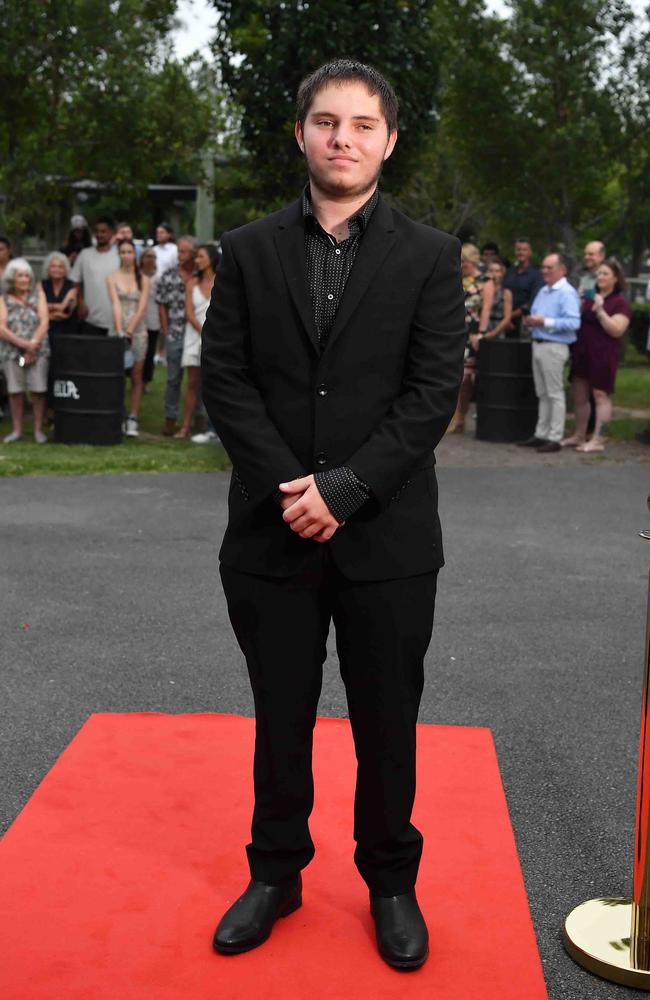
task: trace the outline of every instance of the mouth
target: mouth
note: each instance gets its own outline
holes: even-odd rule
[[[358,162],[354,158],[342,155],[334,156],[329,158],[329,162],[341,162],[354,163]]]

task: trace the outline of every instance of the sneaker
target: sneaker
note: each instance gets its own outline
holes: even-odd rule
[[[16,442],[22,438],[22,434],[18,432],[14,431],[4,437],[3,441],[7,444]]]
[[[34,431],[34,439],[37,444],[43,444],[47,443],[48,439],[45,433],[41,431]]]
[[[126,422],[126,428],[125,432],[126,436],[133,437],[139,437],[139,428],[138,419],[134,416],[129,416]]]
[[[196,434],[191,437],[191,442],[198,444],[204,444],[219,441],[218,435],[213,431],[209,430],[204,432]]]

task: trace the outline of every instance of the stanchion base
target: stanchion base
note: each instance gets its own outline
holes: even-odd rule
[[[631,966],[630,945],[632,902],[629,898],[613,897],[590,900],[576,907],[567,917],[564,928],[564,945],[570,956],[579,964],[602,978],[630,987],[650,991],[650,970],[646,971]]]

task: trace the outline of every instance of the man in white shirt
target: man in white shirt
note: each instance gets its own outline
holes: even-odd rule
[[[96,246],[84,248],[76,258],[71,275],[72,280],[76,283],[78,292],[79,314],[82,324],[81,332],[88,335],[107,335],[112,326],[112,312],[106,277],[119,268],[119,258],[117,250],[113,244],[114,224],[111,219],[104,217],[96,221],[94,227]]]
[[[156,229],[156,243],[154,250],[156,257],[157,267],[156,272],[158,276],[168,269],[177,265],[178,260],[176,244],[173,241],[173,232],[169,226],[165,223],[160,223]]]
[[[532,365],[535,388],[539,403],[537,424],[533,437],[518,444],[536,448],[539,454],[560,451],[564,428],[566,407],[563,380],[563,369],[569,358],[569,345],[575,342],[581,319],[579,295],[566,278],[571,263],[564,254],[556,252],[545,256],[541,270],[545,283],[537,293],[531,307],[531,314],[523,319],[532,340]]]

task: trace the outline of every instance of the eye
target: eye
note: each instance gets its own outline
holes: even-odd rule
[[[330,120],[322,119],[316,122],[317,126],[333,127],[334,123]]]

